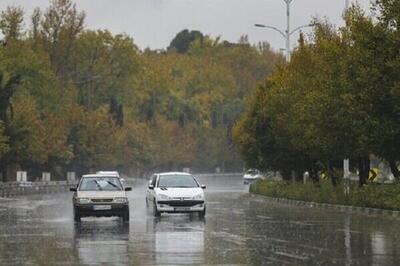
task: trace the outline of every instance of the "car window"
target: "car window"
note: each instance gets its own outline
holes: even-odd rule
[[[158,187],[197,187],[199,186],[193,176],[189,175],[160,175],[158,182]]]
[[[153,175],[151,179],[151,185],[155,186],[156,185],[157,175]]]
[[[122,186],[119,180],[119,178],[113,177],[86,177],[84,178],[83,178],[80,184],[79,189],[81,191],[118,191],[122,190]]]

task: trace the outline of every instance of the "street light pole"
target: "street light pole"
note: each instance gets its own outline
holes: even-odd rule
[[[290,59],[290,51],[291,53],[290,44],[290,37],[297,31],[303,28],[316,26],[319,23],[310,23],[312,24],[303,25],[296,28],[291,31],[288,32],[287,30],[283,31],[275,27],[267,25],[261,24],[254,24],[254,26],[262,28],[266,28],[271,29],[277,32],[282,35],[286,42],[286,49],[285,47],[286,53],[286,58],[288,62]],[[290,30],[290,27],[286,28]]]
[[[289,61],[290,59],[290,5],[293,0],[284,0],[284,1],[286,4],[286,16],[287,20],[286,35],[286,60]]]
[[[343,174],[345,186],[345,193],[347,196],[350,192],[350,172],[349,163],[350,163],[348,158],[347,158],[343,160]],[[345,0],[345,12],[349,9],[350,1],[351,0]]]
[[[290,22],[290,14],[291,16],[290,8],[290,4],[294,1],[292,0],[282,0],[285,2],[286,6],[286,30],[282,31],[275,27],[261,24],[255,24],[256,27],[260,27],[267,28],[274,30],[280,33],[285,39],[286,60],[289,61],[290,59],[290,51],[291,53],[290,44],[290,38],[293,33],[302,28],[307,27],[314,26],[314,24],[310,24],[301,26],[291,31]]]

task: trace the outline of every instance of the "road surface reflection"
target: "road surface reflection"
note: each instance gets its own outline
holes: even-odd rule
[[[263,265],[267,264],[276,265],[396,265],[400,258],[400,224],[398,220],[381,217],[375,217],[325,210],[283,205],[271,202],[266,202],[263,198],[249,195],[240,178],[224,177],[222,178],[203,178],[200,182],[207,185],[206,195],[208,212],[205,219],[200,219],[197,214],[164,214],[159,218],[153,217],[151,210],[145,207],[145,180],[137,181],[133,190],[129,195],[130,200],[131,218],[129,225],[125,225],[117,218],[84,218],[80,224],[74,224],[72,217],[71,199],[72,195],[68,193],[41,195],[12,199],[0,199],[0,265],[166,265],[207,265],[220,264]]]

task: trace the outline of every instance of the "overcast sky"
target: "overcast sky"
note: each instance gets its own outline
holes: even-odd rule
[[[143,49],[147,47],[155,49],[165,48],[176,34],[183,29],[199,30],[204,33],[213,36],[219,36],[229,41],[237,41],[241,35],[248,34],[250,42],[269,41],[274,49],[284,48],[284,40],[279,33],[266,29],[254,28],[254,23],[260,23],[277,27],[284,30],[285,26],[285,4],[283,0],[76,0],[77,7],[87,13],[86,26],[93,29],[108,29],[115,33],[125,32],[134,38],[136,44]],[[346,0],[293,0],[291,7],[292,18],[291,22],[292,28],[309,23],[312,17],[326,17],[332,24],[341,25],[342,21],[341,17]],[[26,13],[30,15],[35,7],[39,6],[44,9],[48,6],[50,0],[0,0],[0,10],[9,5],[15,5],[23,7]],[[357,0],[362,7],[369,11],[370,0]],[[297,37],[295,35],[292,44],[294,44]]]

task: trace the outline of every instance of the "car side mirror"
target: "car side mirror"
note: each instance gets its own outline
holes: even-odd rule
[[[152,189],[153,191],[154,187],[153,185],[149,185],[148,187],[151,191]]]
[[[75,187],[70,187],[70,191],[72,192],[76,192],[77,190],[77,188]]]
[[[201,185],[202,190],[203,189],[206,189],[206,185],[202,184],[204,185]]]
[[[132,191],[132,187],[125,187],[125,191]]]

